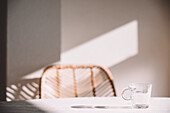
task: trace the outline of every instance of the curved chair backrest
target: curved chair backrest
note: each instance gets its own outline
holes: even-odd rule
[[[42,75],[40,85],[40,98],[45,99],[53,98],[78,97],[97,97],[95,96],[101,97],[112,96],[116,96],[116,92],[114,84],[111,73],[105,68],[102,67],[97,65],[53,65],[55,66],[50,66],[45,69]]]

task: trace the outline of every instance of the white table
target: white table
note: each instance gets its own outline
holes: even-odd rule
[[[170,113],[170,98],[151,98],[150,103],[150,105],[148,109],[132,109],[130,105],[130,101],[126,101],[119,97],[88,97],[86,98],[73,98],[53,99],[41,99],[43,100],[38,99],[34,100],[30,100],[24,101],[25,100],[20,101],[2,102],[0,102],[0,113]],[[72,107],[76,107],[81,105],[83,105],[85,108],[72,108]],[[101,106],[106,106],[109,108],[95,108],[98,107],[103,107]],[[87,108],[85,107],[89,107],[90,108]]]

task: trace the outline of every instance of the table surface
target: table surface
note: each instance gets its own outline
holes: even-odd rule
[[[156,98],[151,98],[149,108],[145,109],[132,109],[131,107],[131,103],[130,101],[126,101],[119,97],[86,97],[84,98],[73,98],[53,99],[41,99],[29,100],[25,100],[6,102],[0,102],[0,113],[170,113],[170,98],[162,98],[154,97]],[[79,107],[81,106],[85,107],[83,108]]]

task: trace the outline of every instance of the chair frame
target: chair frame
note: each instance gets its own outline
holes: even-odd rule
[[[45,72],[49,70],[49,69],[56,68],[57,72],[57,76],[58,75],[59,75],[59,73],[58,69],[64,69],[69,68],[73,70],[74,87],[75,93],[75,97],[78,97],[77,87],[76,80],[75,69],[78,68],[90,68],[91,72],[91,82],[92,86],[93,96],[96,97],[95,87],[94,85],[93,70],[91,69],[96,68],[98,68],[102,70],[107,76],[107,77],[109,80],[110,84],[112,88],[113,94],[113,96],[117,96],[114,83],[113,80],[113,78],[111,72],[107,69],[101,66],[97,65],[53,65],[46,67],[44,70],[40,79],[40,85],[39,89],[40,93],[39,93],[40,95],[39,96],[41,100],[42,96],[42,84],[43,80],[41,79],[45,76]],[[60,89],[59,91],[60,85],[60,81],[59,76],[58,76],[57,77],[57,86],[58,90],[57,92],[59,96],[60,99]]]

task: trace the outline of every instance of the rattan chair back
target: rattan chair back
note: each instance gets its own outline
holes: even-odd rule
[[[53,65],[55,66],[50,66],[45,69],[42,75],[40,85],[40,98],[44,99],[55,98],[59,98],[78,97],[99,97],[116,96],[116,92],[113,80],[111,73],[107,69],[97,65]]]

